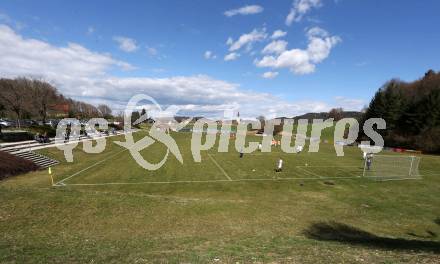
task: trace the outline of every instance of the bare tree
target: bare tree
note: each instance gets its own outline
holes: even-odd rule
[[[0,79],[0,96],[1,100],[5,103],[7,109],[15,113],[17,120],[17,124],[20,128],[20,119],[25,108],[25,104],[27,103],[29,98],[29,94],[26,90],[26,84],[23,79],[12,80],[6,79]]]
[[[111,108],[107,105],[103,104],[99,104],[97,108],[100,113],[102,117],[106,118],[110,118],[112,116],[112,112]]]
[[[264,116],[261,115],[256,118],[256,119],[260,121],[261,126],[261,130],[264,130],[266,119]]]
[[[3,111],[7,110],[6,109],[4,102],[0,99],[0,117],[4,116],[3,115]]]
[[[79,101],[76,101],[71,99],[67,99],[66,102],[69,106],[69,116],[73,117],[84,118],[89,118],[96,117],[100,116],[100,113],[98,109],[94,106],[90,104]]]
[[[124,120],[124,112],[122,111],[118,111],[120,112],[117,112],[115,116],[115,120],[121,124],[123,124]]]
[[[26,78],[19,78],[15,79],[0,79],[0,102],[4,107],[6,113],[11,115],[16,116],[18,127],[20,127],[20,120],[24,117],[28,118],[40,117],[44,122],[46,121],[50,110],[62,111],[70,117],[87,118],[97,117],[101,115],[107,116],[111,116],[111,110],[107,105],[102,105],[99,111],[97,107],[87,103],[67,98],[57,92],[57,89],[49,83],[42,80],[38,80]]]
[[[48,112],[50,105],[55,104],[58,98],[58,94],[56,88],[50,84],[46,82],[39,80],[33,80],[32,83],[33,98],[32,99],[35,110],[40,118],[42,119],[43,123],[45,123],[47,118]]]
[[[5,110],[5,106],[3,102],[0,100],[0,116],[1,118],[4,110]],[[2,133],[2,125],[0,125],[0,137]]]
[[[334,108],[329,111],[329,116],[330,118],[334,118],[334,121],[338,121],[342,119],[343,117],[343,109],[341,108]]]

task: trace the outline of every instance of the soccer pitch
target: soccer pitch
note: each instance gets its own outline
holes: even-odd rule
[[[431,263],[439,261],[440,235],[440,157],[423,155],[420,166],[421,180],[412,180],[379,182],[363,177],[363,161],[361,149],[354,147],[344,147],[345,157],[337,157],[332,144],[321,143],[319,153],[308,153],[306,148],[300,154],[286,154],[278,147],[273,147],[270,153],[255,152],[240,158],[231,139],[228,152],[219,153],[216,146],[202,153],[202,163],[194,162],[190,149],[191,133],[172,133],[183,156],[183,165],[171,153],[164,166],[155,171],[148,171],[140,167],[127,150],[111,141],[125,141],[123,136],[107,139],[107,147],[102,154],[83,153],[81,143],[74,151],[74,163],[66,163],[61,150],[53,148],[42,150],[43,154],[60,160],[61,164],[51,169],[56,186],[52,186],[47,171],[39,171],[11,178],[0,183],[0,231],[3,235],[0,245],[0,263],[15,260],[28,263],[37,262],[89,262],[105,263],[130,262],[140,263],[163,262],[220,263],[275,262],[298,263],[337,262],[358,262],[362,259],[368,262],[420,262]],[[166,153],[166,147],[158,142],[141,151],[144,158],[152,163],[159,162]],[[275,169],[279,158],[283,159],[283,171],[276,174]],[[135,140],[140,140],[147,132],[134,133]],[[260,141],[262,137],[252,136],[247,140]]]
[[[336,157],[332,146],[328,144],[322,145],[319,153],[310,153],[306,151],[296,154],[290,154],[282,152],[280,147],[272,146],[272,152],[256,151],[245,155],[241,159],[234,147],[235,141],[231,140],[228,152],[217,152],[217,145],[208,151],[202,151],[202,161],[197,163],[193,160],[189,144],[192,136],[188,133],[174,133],[173,138],[177,139],[184,161],[182,165],[172,154],[162,168],[154,171],[148,171],[139,166],[126,149],[116,146],[112,146],[113,142],[108,142],[109,150],[99,155],[103,158],[99,160],[93,159],[94,154],[76,153],[76,162],[82,165],[77,167],[74,161],[70,170],[65,171],[62,176],[57,175],[56,182],[60,186],[73,185],[124,185],[143,184],[204,183],[247,181],[299,180],[361,178],[363,170],[363,161],[361,151],[356,148],[348,148],[346,155],[342,157]],[[166,153],[165,146],[159,143],[155,144],[141,152],[144,158],[153,163],[159,162]],[[277,161],[281,158],[284,163],[283,172],[275,172]],[[261,141],[262,137],[254,136],[247,139],[253,141]],[[134,135],[138,138],[142,136],[142,132]],[[89,159],[82,156],[89,156]]]

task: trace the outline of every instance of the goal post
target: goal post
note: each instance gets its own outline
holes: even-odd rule
[[[388,155],[374,155],[370,157],[371,161],[368,165],[368,157],[365,159],[364,164],[363,177],[370,178],[377,180],[387,180],[410,179],[417,179],[421,178],[419,171],[420,157],[414,156]]]

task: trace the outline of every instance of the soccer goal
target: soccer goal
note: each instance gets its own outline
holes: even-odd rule
[[[365,159],[364,164],[363,177],[371,178],[379,181],[388,180],[411,179],[417,179],[421,178],[419,171],[420,157],[414,156],[383,155],[375,155],[370,158],[370,162],[368,161],[369,157]]]

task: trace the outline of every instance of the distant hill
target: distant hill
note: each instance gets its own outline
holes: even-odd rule
[[[331,117],[331,114],[328,112],[321,112],[319,113],[308,113],[298,116],[293,117],[294,120],[305,119],[309,120],[310,121],[314,119],[327,119]],[[354,118],[359,120],[362,118],[363,114],[362,112],[354,111],[344,111],[340,112],[340,117],[343,118]]]

